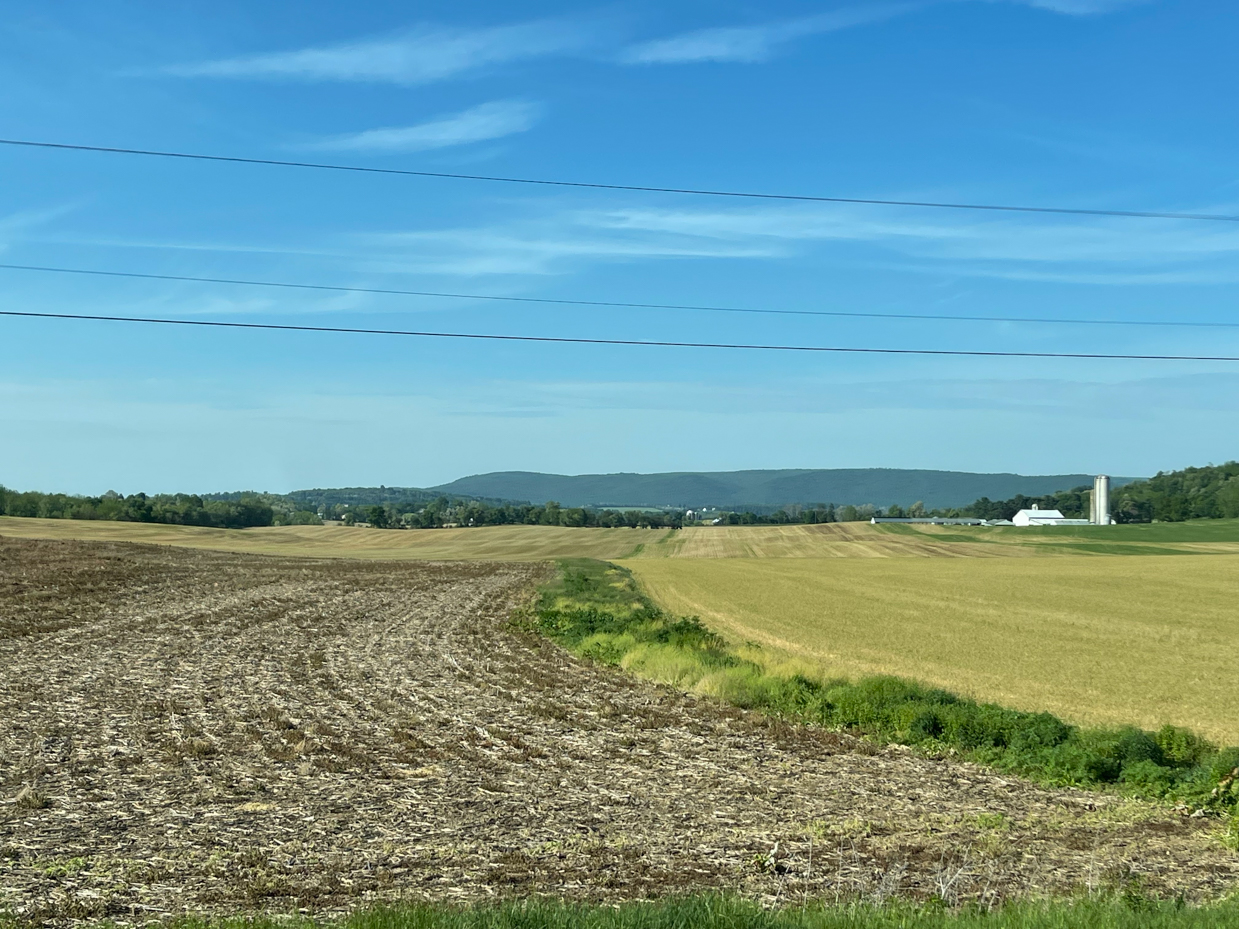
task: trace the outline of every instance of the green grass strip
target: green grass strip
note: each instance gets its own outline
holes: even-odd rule
[[[690,691],[713,696],[734,705],[933,752],[951,752],[1003,772],[1016,774],[1047,785],[1113,789],[1131,796],[1186,804],[1192,808],[1233,814],[1239,801],[1239,748],[1221,748],[1187,729],[1167,725],[1154,733],[1134,727],[1084,728],[1069,724],[1048,713],[1031,713],[964,698],[947,691],[890,676],[856,679],[813,679],[803,674],[779,674],[740,654],[696,618],[667,615],[644,594],[629,570],[596,560],[563,561],[558,579],[542,590],[539,601],[519,621],[585,657]],[[1239,846],[1239,820],[1231,822],[1230,840]]]
[[[542,899],[464,907],[430,904],[408,904],[362,910],[344,918],[280,917],[242,917],[207,919],[177,919],[165,924],[180,929],[379,929],[1208,929],[1239,925],[1239,906],[1233,901],[1201,907],[1187,907],[1178,902],[1117,897],[1069,902],[1034,902],[1010,904],[994,910],[976,909],[949,910],[939,905],[867,904],[813,905],[767,909],[753,903],[727,897],[695,896],[613,906],[578,904]],[[0,927],[7,923],[0,915]]]

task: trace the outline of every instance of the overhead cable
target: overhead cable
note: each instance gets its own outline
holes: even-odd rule
[[[396,336],[443,339],[583,345],[705,349],[877,355],[997,357],[1022,358],[1212,362],[1239,362],[1239,356],[1204,355],[1134,354],[964,350],[960,349],[907,349],[677,341],[472,333],[236,322],[166,318],[131,317],[95,314],[77,314],[0,310],[0,316],[68,320],[118,322],[231,329]]]
[[[1215,322],[1156,320],[1139,320],[931,314],[911,314],[853,311],[803,310],[682,304],[668,304],[442,292],[228,278],[199,277],[195,276],[0,263],[0,270],[14,270],[146,280],[284,288],[299,290],[440,298],[591,307],[712,312],[722,313],[943,321],[1172,327],[1239,328],[1239,322]]]
[[[1239,215],[1135,210],[1121,210],[1026,206],[845,197],[686,188],[441,172],[318,162],[309,162],[184,152],[13,139],[0,139],[0,144],[32,148],[144,156],[202,161],[443,179],[480,181],[553,187],[771,200],[1025,213],[1110,217],[1239,222]]]

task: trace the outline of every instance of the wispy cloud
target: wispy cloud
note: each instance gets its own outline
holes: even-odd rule
[[[366,271],[385,273],[445,274],[454,276],[545,275],[567,273],[587,265],[623,263],[664,259],[704,259],[709,258],[754,259],[776,257],[776,251],[767,244],[712,241],[702,238],[643,233],[633,234],[576,221],[570,215],[488,227],[378,234],[360,237],[368,257]]]
[[[407,127],[381,128],[324,140],[309,147],[322,150],[355,151],[417,151],[447,147],[494,139],[526,131],[533,127],[541,116],[543,107],[530,101],[509,100],[488,102],[458,113]]]
[[[723,242],[771,257],[801,254],[824,242],[851,242],[876,248],[873,257],[897,255],[921,268],[925,259],[949,263],[952,273],[1019,279],[1057,280],[1103,284],[1220,282],[1238,280],[1234,267],[1239,255],[1239,230],[1185,222],[1139,226],[1123,220],[1060,222],[1052,219],[1018,220],[918,214],[912,211],[880,211],[857,207],[767,207],[754,209],[711,210],[623,209],[576,215],[576,225],[625,231],[631,240],[640,240],[642,231],[663,243]]]
[[[706,28],[630,46],[621,52],[619,60],[629,64],[658,64],[716,62],[757,63],[769,60],[786,44],[801,38],[885,21],[914,10],[944,2],[946,0],[920,0],[920,2],[880,3],[848,7],[813,16],[749,26]],[[1144,3],[1149,0],[1001,0],[1076,16],[1101,14]]]
[[[79,239],[27,234],[26,241],[113,247],[283,256],[362,274],[529,277],[575,273],[591,267],[708,260],[781,263],[789,267],[809,261],[962,278],[1074,283],[1103,286],[1220,284],[1239,282],[1239,231],[1228,224],[1045,217],[1010,218],[935,211],[836,205],[670,208],[652,206],[581,209],[512,201],[509,218],[473,225],[425,226],[379,232],[352,232],[299,246],[252,243]],[[1232,212],[1234,203],[1182,204],[1202,211]],[[950,196],[941,192],[893,191],[892,196],[916,199]]]
[[[169,67],[165,71],[179,76],[279,80],[380,82],[413,85],[433,82],[504,63],[582,50],[594,42],[597,28],[582,20],[549,19],[482,29],[465,29],[431,25],[417,26],[399,35],[290,51],[231,58]]]
[[[414,231],[363,237],[360,244],[370,260],[367,270],[388,273],[436,273],[452,275],[538,275],[566,273],[591,265],[656,260],[710,259],[795,261],[824,251],[875,266],[976,277],[1079,282],[1103,285],[1146,283],[1212,283],[1238,280],[1239,231],[1178,222],[1141,226],[1121,221],[1063,222],[926,215],[913,212],[837,207],[790,206],[723,210],[636,208],[558,211],[489,226]]]
[[[744,27],[709,28],[631,46],[621,53],[620,60],[632,64],[690,63],[711,61],[752,63],[766,61],[783,45],[796,39],[887,20],[923,5],[919,3],[875,3],[865,6],[849,7],[814,16]]]
[[[28,238],[27,231],[47,224],[77,209],[77,205],[65,204],[53,207],[19,211],[0,217],[0,252],[6,251],[14,241]]]
[[[1013,0],[1016,2],[1039,8],[1069,15],[1094,15],[1107,13],[1148,2],[1148,0]]]

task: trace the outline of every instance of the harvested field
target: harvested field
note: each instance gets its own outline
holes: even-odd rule
[[[1041,528],[936,526],[923,524],[872,524],[861,522],[799,525],[690,527],[670,535],[659,544],[645,547],[637,557],[691,559],[860,558],[975,558],[1020,557],[1071,554],[1151,555],[1164,554],[1239,554],[1239,520],[1201,520],[1190,523],[1101,527],[1059,527]]]
[[[634,556],[645,546],[656,545],[672,533],[665,529],[638,529],[572,528],[545,526],[508,526],[408,531],[386,531],[344,526],[288,526],[230,530],[200,527],[124,522],[0,517],[0,537],[86,541],[134,542],[228,552],[323,558],[352,558],[372,560],[453,560],[534,561],[564,557],[610,559]]]
[[[1190,523],[1042,529],[846,523],[795,525],[691,527],[681,530],[499,526],[431,530],[387,531],[342,526],[287,526],[236,530],[124,522],[0,517],[0,537],[86,541],[135,542],[229,552],[324,558],[353,558],[373,560],[459,560],[532,561],[561,558],[629,559],[880,558],[984,558],[1064,555],[1239,554],[1239,520],[1199,520]]]
[[[645,549],[640,556],[648,558],[703,559],[832,558],[947,557],[1009,557],[1036,554],[1034,549],[1019,544],[1004,544],[961,536],[958,532],[942,537],[933,532],[892,533],[884,526],[855,522],[812,525],[692,527],[677,532],[662,545]]]
[[[1004,899],[1020,894],[1107,887],[1206,899],[1239,887],[1239,858],[1218,843],[1219,823],[1104,795],[1039,788],[962,764],[880,749],[831,733],[772,722],[575,661],[557,647],[512,629],[507,615],[545,568],[506,564],[404,564],[271,558],[142,546],[0,539],[0,902],[37,921],[112,916],[137,921],[168,913],[345,909],[365,901],[402,898],[457,900],[543,893],[607,901],[717,888],[770,900],[843,895]]]
[[[1239,555],[1181,555],[1122,558],[1068,555],[1055,558],[995,559],[863,559],[635,560],[626,563],[660,604],[674,613],[697,616],[736,643],[757,642],[771,659],[794,658],[831,677],[890,674],[924,681],[981,699],[1035,712],[1047,710],[1074,722],[1097,725],[1134,723],[1153,730],[1168,722],[1190,728],[1224,744],[1239,745],[1239,678],[1232,670],[1238,665]]]

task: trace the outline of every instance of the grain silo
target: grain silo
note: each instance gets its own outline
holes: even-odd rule
[[[1091,501],[1090,522],[1097,525],[1110,525],[1112,522],[1110,514],[1110,479],[1108,475],[1099,475],[1095,478]]]

